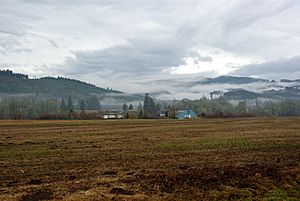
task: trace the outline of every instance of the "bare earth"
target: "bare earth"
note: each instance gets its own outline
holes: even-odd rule
[[[181,121],[173,120],[129,120],[107,121],[98,120],[92,121],[0,121],[0,200],[18,200],[22,201],[53,200],[85,201],[104,200],[300,200],[300,118],[250,118],[248,119],[206,119]]]

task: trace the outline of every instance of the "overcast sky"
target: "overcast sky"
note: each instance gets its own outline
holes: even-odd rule
[[[0,0],[0,69],[7,68],[34,76],[66,76],[91,82],[103,87],[109,86],[121,90],[132,92],[142,87],[137,84],[144,80],[169,79],[190,74],[201,77],[213,77],[221,75],[252,76],[272,79],[285,78],[300,79],[300,0],[294,0],[183,0],[44,0]]]

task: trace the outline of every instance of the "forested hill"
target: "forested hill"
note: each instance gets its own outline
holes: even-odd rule
[[[3,94],[44,94],[61,97],[66,96],[86,96],[107,93],[122,93],[122,92],[109,89],[105,89],[88,83],[83,82],[78,80],[60,77],[55,78],[53,77],[47,77],[36,79],[29,79],[27,75],[16,73],[11,72],[13,71],[7,70],[3,70],[5,71],[0,70],[0,93]]]
[[[200,85],[213,84],[248,84],[260,82],[262,83],[266,83],[275,82],[274,80],[270,80],[257,78],[247,77],[243,77],[225,76],[218,76],[220,77],[212,78],[208,78],[204,80],[192,83],[194,84],[192,85],[202,84]]]

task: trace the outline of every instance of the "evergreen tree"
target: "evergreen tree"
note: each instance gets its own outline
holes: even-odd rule
[[[86,104],[86,108],[90,110],[100,110],[101,108],[101,106],[97,97],[92,97],[88,99],[87,98]]]
[[[240,114],[246,114],[247,112],[247,106],[246,101],[242,101],[244,102],[239,102],[236,109],[238,110],[236,111]]]
[[[161,106],[158,102],[155,106],[155,111],[157,115],[159,115],[161,111]]]
[[[146,94],[145,96],[144,103],[144,118],[156,118],[156,109],[155,104],[152,98],[148,96],[150,95]]]
[[[141,119],[143,118],[143,111],[141,110],[139,110],[138,118]]]
[[[133,110],[134,109],[132,104],[130,104],[128,109],[131,110]]]
[[[137,108],[138,112],[138,118],[141,119],[143,118],[143,107],[141,103],[140,102]]]
[[[143,107],[141,103],[139,103],[138,108],[137,107],[138,111],[142,111],[143,109]]]
[[[128,109],[128,107],[126,103],[124,103],[122,107],[124,116],[126,118],[127,113]]]
[[[79,106],[81,111],[82,111],[83,113],[86,108],[86,104],[84,99],[81,99],[80,102]]]
[[[71,112],[75,109],[74,108],[72,98],[70,95],[68,98],[68,101],[67,110]]]
[[[63,112],[67,111],[67,106],[64,99],[62,99],[60,107],[60,111]]]

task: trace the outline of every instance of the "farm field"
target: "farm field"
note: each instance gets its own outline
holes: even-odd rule
[[[0,121],[0,201],[15,200],[23,201],[52,200],[84,201],[107,200],[246,200],[300,200],[300,118],[245,118],[243,119],[205,119],[180,121],[176,120],[120,120],[104,121],[100,120],[70,121]]]

